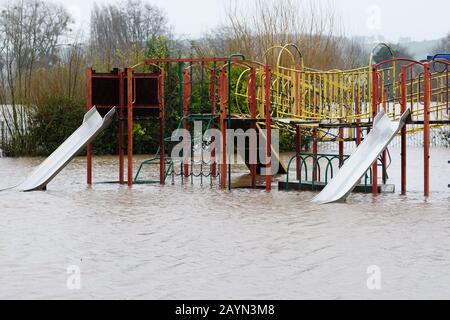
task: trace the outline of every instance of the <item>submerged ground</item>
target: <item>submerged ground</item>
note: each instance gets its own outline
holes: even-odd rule
[[[132,190],[113,184],[99,184],[87,189],[85,183],[85,159],[77,158],[50,184],[48,192],[22,193],[12,191],[0,192],[0,298],[78,298],[223,299],[291,299],[314,298],[324,299],[365,298],[450,298],[450,189],[446,188],[450,181],[450,149],[431,149],[431,198],[425,201],[422,195],[422,149],[410,149],[408,155],[408,195],[386,194],[373,199],[371,195],[354,194],[346,204],[319,206],[309,203],[314,194],[307,192],[274,192],[268,195],[264,191],[235,190],[230,193],[211,188],[208,183],[182,186],[177,179],[175,186],[135,186]],[[0,160],[0,189],[19,183],[41,159],[4,159]],[[97,181],[116,180],[117,158],[103,157],[95,160],[94,176]],[[81,290],[69,290],[66,284],[68,277],[67,268],[72,265],[80,266],[81,274]],[[377,265],[381,272],[381,290],[369,290],[367,286],[367,267]],[[391,150],[394,160],[390,173],[391,183],[399,184],[399,149]]]

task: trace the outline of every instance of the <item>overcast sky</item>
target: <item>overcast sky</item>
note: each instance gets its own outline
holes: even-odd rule
[[[396,41],[400,38],[410,38],[414,40],[428,40],[440,38],[450,32],[450,0],[434,0],[430,1],[422,0],[315,0],[326,3],[333,2],[337,12],[342,18],[346,33],[350,35],[373,36],[382,35],[386,41]],[[199,38],[208,28],[214,27],[224,19],[223,11],[229,0],[147,0],[164,9],[176,34]],[[52,0],[65,5],[75,18],[78,26],[86,26],[88,21],[91,9],[95,0]],[[102,3],[106,0],[97,0],[96,2]]]

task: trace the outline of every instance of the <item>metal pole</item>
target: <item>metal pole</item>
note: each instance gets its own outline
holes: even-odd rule
[[[407,176],[406,172],[407,164],[407,140],[406,124],[401,130],[401,194],[404,195],[406,194]],[[407,94],[406,77],[407,67],[402,65],[401,74],[401,90],[402,94],[401,101],[401,111],[402,115],[406,110],[407,106]]]
[[[339,167],[342,167],[344,162],[344,128],[340,127],[339,130]]]
[[[217,111],[216,108],[216,102],[217,104],[216,95],[216,84],[217,80],[216,69],[216,63],[214,63],[214,68],[211,73],[211,82],[210,93],[212,108],[212,115],[215,116]],[[211,155],[212,164],[211,173],[211,178],[216,176],[217,172],[216,153],[216,144],[215,137],[212,137],[211,142],[211,146],[212,150]]]
[[[119,131],[118,135],[119,143],[119,182],[121,185],[124,184],[124,170],[125,172],[124,165],[125,140],[124,127],[124,121],[125,121],[124,117],[125,97],[124,89],[125,82],[124,80],[126,76],[125,74],[125,70],[121,69],[119,71],[119,78],[120,76],[119,85],[120,85],[119,92],[120,107],[119,112]]]
[[[227,87],[226,83],[227,79],[227,75],[225,70],[222,70],[219,81],[220,108],[220,117],[221,137],[222,141],[221,142],[222,146],[221,150],[222,156],[221,162],[219,166],[220,168],[220,185],[222,189],[226,189],[227,175],[227,134],[226,111],[227,99],[229,99],[227,92]]]
[[[256,82],[256,71],[253,67],[250,72],[249,82],[248,84],[249,88],[249,92],[250,98],[249,96],[250,107],[251,119],[255,119],[257,115],[257,106],[256,87],[257,83]],[[251,178],[252,188],[256,188],[256,184],[257,164],[255,163],[250,163]],[[249,145],[248,151],[249,161],[252,160],[251,153],[258,151],[257,145],[255,146]],[[252,130],[256,133],[256,123],[252,121],[251,126]],[[252,146],[256,148],[255,150],[252,150]],[[258,156],[257,154],[256,161],[257,161]],[[251,145],[251,138],[250,143]]]
[[[128,148],[127,152],[128,158],[128,175],[127,179],[129,188],[133,185],[133,70],[129,68],[127,71],[127,93],[128,97],[127,104],[127,113],[128,119],[127,123],[128,137]]]
[[[297,125],[296,128],[296,134],[295,138],[296,142],[296,168],[297,180],[300,181],[301,179],[301,172],[300,168],[301,164],[301,133],[300,126]]]
[[[272,179],[271,166],[272,165],[271,160],[271,153],[272,155],[271,146],[271,70],[269,66],[265,66],[265,84],[266,90],[265,105],[266,127],[266,158],[267,156],[266,163],[266,192],[270,192],[272,187],[271,186]]]
[[[430,127],[430,113],[429,111],[431,94],[430,93],[430,80],[429,64],[425,62],[424,67],[424,196],[427,197],[429,196],[429,161],[430,157],[429,154],[430,132],[429,133]]]
[[[87,100],[86,104],[88,112],[93,106],[92,103],[92,78],[93,72],[92,68],[88,68],[86,71],[87,91]],[[92,171],[93,145],[88,143],[87,148],[87,183],[88,185],[92,185]]]
[[[378,111],[378,69],[375,67],[373,70],[372,78],[373,78],[372,84],[373,84],[372,92],[373,96],[372,103],[373,103],[372,108],[373,125],[372,126],[374,125],[374,120],[377,115]],[[378,156],[372,167],[372,193],[374,196],[378,195]]]
[[[190,76],[188,71],[184,69],[182,78],[183,84],[183,117],[184,115],[183,127],[185,134],[188,130],[188,124],[187,120],[189,109],[190,87]],[[189,164],[188,160],[184,154],[185,159],[184,160],[184,174],[187,179],[189,176]],[[186,145],[185,149],[187,149],[187,142],[188,138],[186,135],[183,140]],[[189,148],[192,148],[192,141],[189,141]],[[192,153],[191,155],[191,160],[192,158]]]
[[[228,60],[228,68],[227,66],[228,72],[227,90],[228,102],[228,123],[227,127],[231,129],[231,69],[232,71],[231,64],[231,60]],[[231,173],[232,169],[231,164],[231,157],[234,156],[234,150],[227,156],[229,157],[228,166],[228,188],[231,192]]]
[[[317,157],[318,153],[318,143],[317,130],[315,127],[313,130],[313,182],[317,182],[318,180],[318,161]]]
[[[160,130],[159,134],[160,134],[159,140],[160,148],[160,184],[163,185],[165,184],[165,163],[166,159],[165,152],[165,143],[164,139],[165,133],[165,122],[164,124],[165,116],[165,80],[164,71],[165,70],[161,69],[161,74],[159,78],[159,122]]]
[[[381,155],[382,169],[382,182],[385,186],[387,178],[387,151],[388,150],[384,149]],[[387,93],[384,86],[384,80],[381,88],[382,92],[382,99],[383,111],[387,113]],[[395,67],[395,62],[393,64]],[[394,74],[394,78],[395,80],[395,76]]]
[[[301,95],[300,90],[300,74],[301,66],[296,65],[295,68],[294,75],[295,73],[294,82],[294,89],[295,109],[295,115],[299,116],[300,114],[300,99]]]
[[[361,127],[359,126],[361,122],[360,116],[361,110],[360,106],[361,106],[359,91],[360,90],[358,90],[356,98],[356,113],[358,117],[356,121],[358,125],[356,129],[356,143],[358,147],[361,144],[362,140],[362,136]]]

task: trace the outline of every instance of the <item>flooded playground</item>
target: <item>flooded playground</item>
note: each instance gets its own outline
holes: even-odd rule
[[[450,149],[431,148],[430,199],[423,198],[423,148],[410,148],[408,152],[408,196],[399,196],[400,170],[400,149],[391,149],[393,162],[388,183],[396,184],[396,194],[382,194],[375,198],[370,194],[352,194],[346,203],[320,206],[310,203],[314,193],[278,191],[274,182],[274,191],[235,189],[231,192],[221,191],[216,181],[212,188],[209,183],[187,182],[182,186],[178,178],[173,185],[135,185],[132,189],[114,184],[94,184],[91,189],[85,184],[86,158],[77,158],[50,184],[47,192],[22,193],[15,191],[0,192],[0,257],[0,298],[58,298],[79,299],[83,298],[176,299],[371,299],[450,298],[450,250],[448,246],[450,235],[450,178]],[[21,182],[42,159],[20,159],[2,158],[0,162],[1,189]],[[94,159],[94,182],[116,180],[118,162],[116,157],[99,157]],[[370,291],[367,286],[367,267],[377,265],[381,271],[381,290]],[[67,268],[72,265],[80,266],[81,290],[67,290]],[[234,172],[234,181],[245,180],[249,176],[244,169],[241,174]],[[135,167],[144,158],[135,157]],[[155,165],[154,177],[159,174]]]

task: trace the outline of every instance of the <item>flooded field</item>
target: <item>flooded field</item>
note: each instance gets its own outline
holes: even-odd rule
[[[198,181],[181,185],[178,178],[173,186],[137,185],[132,189],[114,184],[95,184],[91,189],[85,185],[85,159],[77,158],[50,184],[47,192],[21,193],[12,190],[0,192],[0,298],[131,299],[301,299],[309,298],[330,299],[450,298],[450,188],[450,149],[431,149],[431,198],[424,199],[422,193],[423,162],[422,149],[408,150],[408,195],[403,197],[398,194],[400,178],[399,149],[392,149],[393,162],[388,183],[396,184],[398,193],[381,195],[375,198],[366,194],[353,194],[346,204],[319,206],[309,203],[315,194],[308,192],[292,192],[237,189],[231,192],[218,190],[217,181],[212,188],[207,182],[202,187]],[[4,159],[0,160],[0,189],[19,184],[42,159]],[[94,180],[98,182],[117,180],[118,162],[116,157],[95,158]],[[77,265],[81,272],[81,290],[69,290],[66,284],[68,278],[67,267]],[[381,290],[368,290],[367,267],[377,265],[381,273]],[[236,180],[245,179],[243,172],[235,176]]]

